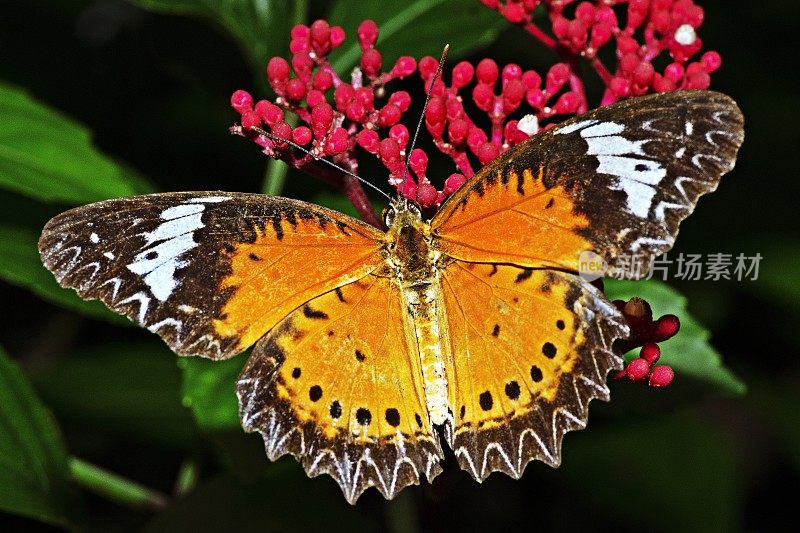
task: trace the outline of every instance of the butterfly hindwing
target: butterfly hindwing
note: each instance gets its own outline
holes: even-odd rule
[[[408,484],[419,484],[422,474],[430,481],[440,472],[441,449],[431,426],[425,405],[419,354],[398,293],[399,289],[393,279],[370,275],[362,279],[315,298],[291,314],[257,344],[240,378],[237,389],[240,401],[240,412],[245,430],[262,432],[268,456],[273,460],[287,453],[297,457],[311,477],[325,473],[334,477],[352,504],[367,487],[374,486],[388,499]]]
[[[621,367],[622,360],[610,350],[614,338],[627,336],[628,329],[617,310],[593,287],[575,275],[552,270],[535,270],[506,265],[468,263],[457,261],[444,268],[442,286],[452,361],[448,375],[450,403],[454,411],[454,426],[449,438],[460,465],[480,482],[495,470],[519,478],[529,460],[538,459],[552,466],[560,464],[561,439],[566,431],[584,428],[588,415],[588,402],[595,398],[608,399],[606,376],[609,369]]]
[[[711,91],[681,91],[640,97],[604,107],[567,121],[512,148],[485,167],[445,203],[430,223],[443,253],[462,260],[508,262],[530,267],[555,267],[577,271],[580,252],[595,251],[613,267],[635,256],[642,261],[642,273],[646,273],[651,257],[672,247],[679,223],[691,213],[700,195],[715,190],[721,175],[731,170],[743,138],[743,117],[731,98]]]
[[[290,311],[315,296],[369,274],[380,262],[379,248],[382,232],[337,212],[295,200],[252,194],[220,192],[156,194],[111,200],[73,209],[49,221],[38,243],[43,262],[62,286],[74,288],[82,298],[102,300],[106,305],[161,336],[176,353],[221,359],[236,354],[254,342]]]

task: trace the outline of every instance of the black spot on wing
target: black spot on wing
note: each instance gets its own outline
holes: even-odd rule
[[[371,421],[372,417],[371,412],[367,409],[362,407],[362,408],[357,409],[356,414],[356,419],[359,424],[365,426],[369,425]]]
[[[488,390],[479,395],[479,404],[481,408],[485,411],[489,411],[493,405],[493,399],[491,394]]]
[[[323,392],[321,387],[318,385],[313,385],[309,390],[309,398],[314,402],[318,401],[322,396]]]
[[[528,279],[532,276],[533,272],[533,269],[529,268],[525,268],[518,274],[515,280],[515,283],[520,283]]]

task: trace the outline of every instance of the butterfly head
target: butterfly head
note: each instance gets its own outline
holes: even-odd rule
[[[413,220],[418,221],[422,221],[422,216],[420,208],[414,203],[404,198],[399,197],[391,200],[389,205],[384,209],[383,214],[385,224],[387,228],[391,228],[396,225],[401,224],[407,224]]]

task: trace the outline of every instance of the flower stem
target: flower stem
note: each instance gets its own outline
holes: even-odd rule
[[[168,504],[168,497],[161,492],[151,489],[75,457],[70,457],[68,461],[71,476],[75,483],[85,489],[117,503],[131,508],[149,510],[153,511],[163,509]]]

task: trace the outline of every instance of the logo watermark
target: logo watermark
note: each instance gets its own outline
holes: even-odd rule
[[[605,259],[593,251],[584,251],[579,254],[578,261],[579,276],[590,282],[602,277],[617,279],[659,279],[665,282],[669,279],[695,281],[717,281],[721,280],[754,281],[758,279],[760,264],[763,257],[759,252],[754,255],[722,253],[695,254],[679,253],[674,259],[665,254],[653,258],[649,256],[633,254],[619,256],[612,266]]]

